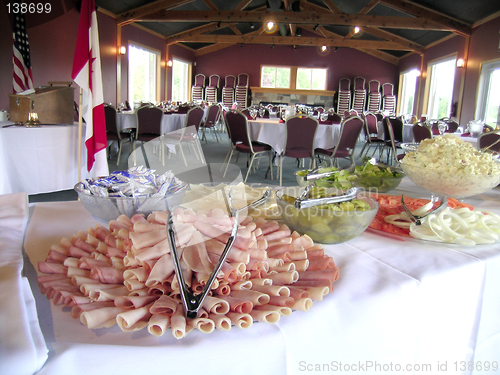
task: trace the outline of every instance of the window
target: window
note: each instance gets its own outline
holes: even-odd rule
[[[414,103],[416,92],[416,86],[417,78],[419,75],[419,70],[415,69],[404,73],[400,75],[400,85],[399,83],[400,90],[399,97],[400,99],[398,104],[399,108],[398,112],[402,114],[413,114]]]
[[[290,73],[291,69],[288,67],[283,67],[261,66],[261,87],[270,88],[290,88]]]
[[[303,90],[326,90],[326,85],[327,69],[309,68],[297,68],[297,74],[296,89]]]
[[[452,100],[456,65],[456,58],[452,57],[435,62],[428,65],[427,74],[426,90],[428,102],[427,103],[427,113],[430,119],[437,119],[449,116],[451,108],[451,102]]]
[[[500,61],[484,64],[482,65],[480,79],[478,101],[476,111],[476,118],[495,128],[499,125],[500,119]]]
[[[154,102],[159,100],[160,93],[159,76],[160,78],[159,70],[160,52],[137,45],[133,44],[129,44],[128,67],[128,100],[134,103],[143,101]]]
[[[185,102],[189,101],[190,97],[190,91],[191,73],[192,71],[191,64],[182,60],[173,57],[172,74],[172,100],[175,101]]]

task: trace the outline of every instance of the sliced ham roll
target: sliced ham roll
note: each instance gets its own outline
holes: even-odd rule
[[[221,296],[218,298],[225,300],[229,305],[230,309],[232,312],[241,313],[249,313],[253,308],[254,307],[252,302],[248,300],[241,299],[229,296]]]
[[[271,272],[268,276],[268,278],[272,280],[274,285],[274,283],[281,284],[291,284],[298,280],[299,280],[299,273],[296,271],[289,271],[287,272],[279,272],[271,274]]]
[[[41,273],[48,274],[67,274],[67,267],[60,263],[51,262],[47,262],[43,261],[38,263],[38,269]]]
[[[79,319],[82,312],[86,311],[90,311],[96,309],[104,307],[115,307],[113,302],[94,302],[90,303],[84,304],[79,304],[72,307],[71,310],[71,314],[72,318],[77,319]]]
[[[147,328],[149,333],[155,336],[159,337],[163,336],[169,327],[170,325],[170,316],[165,314],[155,314],[153,315],[152,315],[148,322],[148,324]]]
[[[292,305],[292,310],[307,311],[312,307],[313,303],[312,299],[308,298],[303,298],[296,300],[293,306]]]
[[[167,238],[167,231],[164,229],[159,229],[154,231],[146,232],[142,233],[130,232],[130,238],[132,241],[133,245],[136,249],[140,249],[146,247],[151,247],[159,243]]]
[[[318,286],[314,287],[305,287],[305,289],[308,293],[310,298],[315,301],[322,301],[324,296],[328,295],[330,291],[330,290],[328,286]]]
[[[231,313],[226,314],[227,317],[231,320],[231,324],[239,328],[246,329],[251,327],[253,323],[253,319],[251,315],[250,314],[229,312]]]
[[[258,321],[264,323],[277,323],[280,319],[280,313],[270,310],[259,310],[255,309],[250,312],[251,317],[255,320],[253,321]]]
[[[162,295],[156,300],[150,308],[150,312],[154,315],[159,314],[164,314],[169,316],[173,316],[175,312],[176,312],[180,305],[178,301],[171,297],[166,295]]]
[[[140,308],[136,309],[127,310],[116,315],[116,322],[122,331],[129,332],[139,330],[144,328],[148,326],[148,321],[151,316],[149,309],[152,303],[147,305]]]
[[[114,299],[114,303],[116,307],[119,307],[125,309],[137,309],[152,303],[160,297],[155,296],[151,296],[145,295],[147,296],[119,296]]]
[[[79,258],[69,257],[64,260],[63,265],[68,266],[66,267],[71,267],[78,268],[78,266]]]
[[[253,285],[252,290],[267,294],[267,295],[272,296],[278,296],[289,297],[290,295],[290,290],[287,286],[283,285],[276,285],[272,284],[274,285]]]
[[[171,254],[169,253],[164,255],[156,262],[144,284],[149,287],[161,284],[171,275],[174,273],[174,265]]]
[[[88,311],[83,311],[80,316],[80,322],[90,329],[108,328],[116,324],[116,316],[120,313],[126,311],[116,307],[103,307]]]
[[[177,339],[182,339],[187,333],[187,329],[186,325],[187,325],[186,319],[184,314],[184,310],[182,306],[179,306],[179,307],[171,318],[170,320],[171,326],[172,335]]]
[[[215,328],[215,324],[214,321],[209,318],[196,318],[194,319],[190,319],[188,322],[189,325],[203,333],[207,334],[213,332]]]
[[[109,266],[105,267],[93,267],[90,272],[90,277],[97,280],[102,283],[110,284],[114,284],[123,283],[124,279],[123,274],[124,270],[119,269]]]
[[[67,268],[67,272],[66,273],[68,277],[79,276],[90,278],[90,269],[84,269],[72,267],[71,266]]]
[[[230,310],[230,305],[225,299],[209,296],[207,295],[204,301],[202,306],[205,310],[210,312],[214,314],[224,315],[228,313]]]
[[[339,276],[339,270],[337,267],[332,269],[318,270],[311,271],[307,270],[299,273],[299,279],[302,280],[317,280],[324,279],[333,282],[337,280]]]
[[[123,273],[124,279],[137,280],[141,282],[145,282],[149,276],[149,272],[144,267],[140,267],[138,268],[130,269],[126,269]]]
[[[292,314],[292,310],[290,307],[284,306],[278,306],[270,304],[266,304],[268,305],[258,306],[254,309],[256,310],[271,311],[276,312],[283,316],[288,316]]]
[[[214,323],[215,324],[215,328],[219,330],[223,330],[227,331],[231,329],[232,325],[231,320],[230,318],[224,315],[220,315],[210,314],[209,317]]]
[[[89,292],[88,297],[93,301],[114,301],[115,298],[128,294],[128,290],[125,286],[121,285],[114,288],[100,289],[94,289]]]
[[[230,295],[230,296],[241,299],[250,301],[255,305],[261,305],[266,304],[269,302],[270,298],[267,294],[252,290],[241,290],[239,291],[232,291]]]

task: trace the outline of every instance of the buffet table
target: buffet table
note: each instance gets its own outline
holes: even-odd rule
[[[275,118],[260,118],[256,120],[248,120],[250,134],[250,138],[254,141],[258,141],[272,146],[275,151],[280,154],[284,151],[286,139],[286,124],[283,122],[279,122],[279,119]],[[329,125],[323,124],[319,124],[317,130],[315,140],[315,148],[326,148],[326,149],[335,147],[340,133],[340,124]]]
[[[2,122],[0,126],[0,194],[6,194],[18,192],[26,192],[30,194],[44,193],[63,190],[72,189],[78,181],[78,124],[62,125],[44,125],[32,128],[13,126],[13,122]],[[100,176],[109,174],[106,157],[106,149],[96,155],[96,163],[91,171],[87,172],[86,164],[87,156],[84,142],[85,128],[83,127],[82,134],[81,173],[82,179]]]
[[[37,203],[31,206],[24,244],[25,256],[24,273],[29,279],[38,312],[38,321],[48,349],[48,359],[38,374],[86,374],[96,371],[104,373],[150,374],[183,373],[190,371],[248,374],[262,373],[297,374],[319,371],[376,374],[424,373],[435,374],[493,374],[494,363],[500,366],[500,319],[500,244],[476,246],[472,248],[391,237],[368,231],[348,243],[323,246],[340,269],[340,279],[334,283],[334,290],[321,301],[316,301],[308,312],[295,311],[291,316],[281,318],[277,324],[254,323],[249,329],[233,328],[229,331],[216,331],[207,335],[195,330],[182,340],[176,340],[169,332],[160,338],[152,336],[145,329],[134,333],[124,333],[116,325],[110,329],[89,330],[78,321],[71,318],[68,308],[53,305],[40,292],[36,279],[38,262],[45,259],[51,244],[99,222],[88,213],[78,201],[68,202]],[[465,201],[477,207],[500,213],[500,192],[498,188]],[[427,196],[406,178],[394,193],[415,197]],[[32,356],[25,356],[26,360],[36,361]],[[486,362],[491,371],[485,371]]]

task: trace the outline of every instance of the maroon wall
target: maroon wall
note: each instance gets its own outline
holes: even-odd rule
[[[463,103],[462,120],[464,124],[476,118],[475,117],[476,99],[481,67],[481,63],[487,62],[493,60],[500,60],[500,39],[499,35],[500,27],[500,17],[498,17],[474,29],[470,38],[469,57],[467,63],[464,90],[465,93]]]
[[[329,73],[327,89],[337,91],[339,79],[344,77],[353,80],[357,75],[365,78],[367,86],[370,80],[378,80],[382,83],[397,83],[399,68],[394,65],[354,49],[340,48],[335,52],[331,51],[327,56],[321,56],[315,47],[298,47],[294,49],[290,46],[276,46],[272,50],[270,46],[254,45],[238,45],[198,57],[196,63],[195,74],[203,74],[207,77],[215,73],[221,77],[222,83],[225,76],[230,75],[238,76],[241,72],[249,75],[249,86],[260,86],[260,68],[261,64],[273,65],[298,66],[320,68],[328,68]]]

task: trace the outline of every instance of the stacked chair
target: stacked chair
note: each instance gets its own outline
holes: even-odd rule
[[[358,115],[364,113],[364,110],[366,102],[366,96],[365,79],[362,77],[356,77],[354,80],[354,91],[352,105],[352,109],[357,111]]]
[[[205,75],[201,74],[197,74],[195,77],[195,82],[193,86],[192,84],[192,100],[195,101],[202,101],[204,97],[205,79]]]
[[[218,102],[218,92],[219,88],[220,78],[219,76],[214,74],[209,77],[208,85],[205,89],[205,101],[210,103],[214,103]]]
[[[384,83],[382,86],[382,111],[387,112],[394,114],[396,109],[396,97],[394,94],[394,88],[393,84],[388,83]]]
[[[380,82],[376,80],[369,81],[368,88],[367,112],[372,112],[374,113],[380,111],[381,99],[380,86]]]
[[[345,111],[349,111],[350,109],[351,97],[351,92],[350,87],[351,81],[347,78],[343,78],[339,80],[339,82],[338,103],[337,104],[337,113],[343,114]]]
[[[222,89],[222,101],[224,106],[230,108],[232,108],[231,107],[235,100],[235,95],[236,77],[231,75],[225,77],[225,83],[223,88]]]
[[[240,108],[243,109],[247,107],[248,93],[248,75],[244,73],[242,73],[238,75],[238,82],[235,89],[235,93],[236,101]]]

